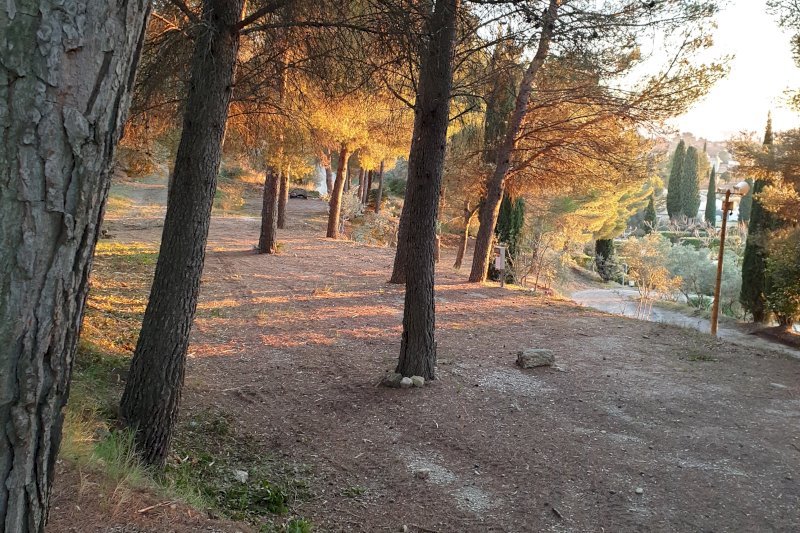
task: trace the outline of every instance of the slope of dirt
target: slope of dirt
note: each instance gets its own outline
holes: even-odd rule
[[[394,250],[324,239],[325,205],[317,200],[290,200],[290,227],[279,233],[283,251],[272,257],[252,253],[258,233],[257,218],[214,218],[200,304],[191,343],[182,416],[206,410],[225,413],[258,439],[265,452],[311,468],[313,497],[296,511],[312,520],[317,531],[425,531],[450,532],[529,531],[800,531],[800,384],[800,363],[772,351],[743,347],[690,330],[618,317],[520,291],[464,283],[465,274],[451,270],[452,257],[446,252],[437,273],[437,331],[440,379],[422,389],[398,390],[376,386],[384,372],[393,369],[399,349],[403,301],[403,288],[387,284]],[[150,242],[159,240],[158,224],[120,218],[109,222],[108,231],[121,241]],[[550,348],[556,353],[557,368],[523,371],[514,365],[516,351],[528,347]],[[163,530],[194,531],[203,529],[180,525]]]

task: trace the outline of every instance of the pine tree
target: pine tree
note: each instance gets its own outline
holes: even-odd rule
[[[654,194],[656,193],[651,193],[648,204],[645,210],[644,219],[644,230],[646,234],[649,234],[655,230],[657,225],[657,213],[655,207],[655,203]]]
[[[774,226],[774,221],[769,212],[764,209],[758,197],[766,185],[766,181],[762,179],[757,179],[754,184],[752,192],[752,205],[750,209],[750,218],[744,256],[742,266],[742,286],[740,294],[740,301],[745,310],[752,314],[754,322],[760,323],[766,321],[767,317],[766,286],[767,286],[766,271],[767,249],[766,244],[767,234]],[[769,151],[773,151],[773,137],[771,113],[767,121],[763,144]]]
[[[694,219],[698,216],[700,203],[699,184],[699,154],[696,148],[690,146],[686,152],[682,170],[682,176],[680,182],[680,212],[690,219]]]
[[[754,183],[752,179],[748,178],[746,180],[750,187],[750,189],[747,194],[741,200],[739,205],[739,209],[738,220],[742,222],[749,223],[751,214],[753,199],[753,193]]]
[[[716,172],[715,167],[712,167],[709,179],[705,213],[705,219],[712,227],[716,225]]]
[[[682,139],[676,148],[672,158],[672,165],[669,177],[667,196],[667,211],[670,218],[677,217],[681,212],[681,181],[683,174],[683,167],[686,154],[686,148],[685,143]]]

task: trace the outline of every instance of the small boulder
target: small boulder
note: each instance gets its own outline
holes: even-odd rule
[[[414,476],[418,479],[422,480],[426,480],[429,479],[431,473],[430,469],[424,468],[417,470],[414,472]]]
[[[394,373],[389,373],[383,378],[382,383],[385,386],[395,388],[400,388],[400,383],[403,378],[401,374],[393,372]]]
[[[423,387],[425,383],[425,381],[424,377],[420,376],[412,376],[411,379],[412,383],[414,387]]]
[[[413,383],[412,379],[408,377],[403,377],[400,381],[400,388],[408,388],[412,387]]]
[[[550,366],[554,363],[555,359],[553,352],[547,349],[535,349],[531,348],[518,352],[517,357],[516,364],[522,368],[525,369],[543,366]]]

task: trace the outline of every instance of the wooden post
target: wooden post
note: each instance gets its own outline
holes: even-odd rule
[[[717,272],[714,293],[714,297],[711,316],[710,332],[712,336],[717,336],[717,329],[719,310],[719,303],[721,288],[721,282],[723,270],[724,251],[728,214],[732,207],[730,197],[731,191],[727,190],[725,194],[725,198],[722,204],[722,222],[720,234],[720,240],[718,258]]]

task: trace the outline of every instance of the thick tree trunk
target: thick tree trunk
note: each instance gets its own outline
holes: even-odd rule
[[[332,194],[330,194],[328,223],[326,237],[336,239],[339,237],[339,222],[341,210],[341,202],[346,175],[349,179],[349,170],[347,167],[348,152],[349,152],[347,145],[342,145],[339,154],[339,162],[338,166]]]
[[[506,177],[511,165],[511,160],[517,137],[526,114],[535,77],[547,58],[558,14],[558,9],[563,0],[551,0],[543,18],[543,25],[536,53],[523,76],[517,96],[514,109],[509,120],[503,141],[497,149],[496,167],[487,187],[486,200],[479,213],[480,224],[476,240],[471,273],[469,277],[469,282],[483,282],[486,278],[491,254],[495,228],[504,191]]]
[[[437,0],[428,27],[430,38],[421,66],[415,112],[416,116],[413,148],[409,155],[409,168],[406,201],[408,216],[414,223],[408,225],[406,233],[406,249],[415,251],[406,260],[406,289],[400,354],[396,371],[405,376],[420,375],[427,379],[435,379],[436,353],[435,326],[434,279],[435,270],[434,255],[439,198],[443,170],[452,83],[452,68],[456,21],[459,0]]]
[[[277,229],[278,207],[278,199],[281,177],[279,173],[273,168],[269,168],[266,173],[265,178],[265,183],[262,198],[262,208],[261,227],[258,248],[258,254],[273,254],[277,252]]]
[[[280,174],[280,186],[278,199],[277,222],[277,229],[285,229],[286,221],[286,209],[289,193],[289,171],[288,169]]]
[[[149,300],[121,403],[121,416],[131,428],[135,428],[137,448],[145,463],[163,466],[168,451],[181,397],[189,335],[196,308],[212,206],[226,125],[239,43],[238,33],[232,28],[240,21],[244,0],[203,0],[203,30],[196,37],[182,134],[176,157],[173,188],[169,196],[159,256]]]
[[[460,269],[467,249],[468,243],[469,231],[476,209],[477,208],[470,208],[468,200],[465,200],[463,209],[464,223],[464,230],[461,236],[455,262],[453,266],[456,270]]]
[[[44,530],[74,355],[86,298],[92,258],[107,195],[112,158],[128,110],[135,68],[141,50],[149,2],[142,0],[103,2],[95,0],[72,4],[68,10],[60,0],[31,2],[7,2],[0,10],[0,531],[19,533],[40,532]]]
[[[383,183],[384,165],[384,161],[381,161],[378,176],[378,184],[376,196],[376,200],[374,209],[375,213],[380,213],[381,209],[382,198],[383,192]]]

